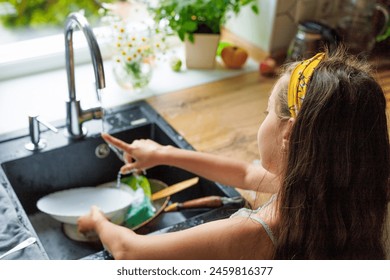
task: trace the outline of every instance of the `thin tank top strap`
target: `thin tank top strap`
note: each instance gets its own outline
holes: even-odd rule
[[[274,245],[276,241],[275,236],[272,231],[268,224],[266,222],[256,215],[259,212],[265,207],[275,200],[276,196],[276,194],[274,194],[264,205],[255,210],[253,210],[246,208],[242,208],[232,215],[231,217],[240,216],[248,217],[254,221],[255,221],[261,224],[265,230],[270,239]]]
[[[249,218],[261,224],[265,230],[270,239],[275,246],[276,240],[275,242],[275,237],[271,229],[268,224],[259,217],[254,215],[249,215]]]

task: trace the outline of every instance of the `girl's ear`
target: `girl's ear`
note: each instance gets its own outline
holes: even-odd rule
[[[282,147],[288,147],[289,145],[290,138],[293,126],[294,126],[295,122],[295,118],[289,118],[289,119],[284,126],[283,129],[282,134],[283,132]]]

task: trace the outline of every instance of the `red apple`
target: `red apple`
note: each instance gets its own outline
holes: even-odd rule
[[[224,63],[227,68],[236,69],[238,69],[242,67],[245,63],[248,57],[248,54],[246,50],[240,47],[232,45],[223,48],[221,52],[221,57]]]
[[[276,66],[276,62],[273,58],[269,57],[264,60],[260,62],[259,67],[259,71],[261,75],[266,76],[271,76],[275,74]]]

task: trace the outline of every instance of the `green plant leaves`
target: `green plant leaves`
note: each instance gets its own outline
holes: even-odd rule
[[[14,7],[15,13],[4,15],[0,18],[5,27],[27,27],[50,26],[62,26],[67,16],[72,12],[83,10],[86,17],[97,18],[99,11],[102,7],[98,3],[98,1],[92,0],[60,0],[56,1],[36,0],[0,0],[0,4],[5,3]],[[105,0],[105,2],[111,2],[114,0]]]
[[[0,4],[5,2],[9,5],[13,6],[16,13],[4,15],[0,18],[5,27],[19,27],[26,26],[30,27],[47,26],[62,26],[69,13],[83,10],[86,16],[86,17],[97,18],[100,9],[103,9],[96,0],[60,0],[56,1],[38,0],[0,0]],[[114,0],[105,0],[105,2],[111,2]]]
[[[226,21],[230,13],[238,14],[242,6],[251,5],[252,12],[258,14],[257,0],[188,0],[184,1],[172,0],[161,0],[155,7],[151,7],[151,10],[157,23],[161,22],[165,22],[179,37],[183,41],[187,38],[191,41],[193,41],[193,34],[199,32],[200,29],[207,30],[207,33],[212,33],[216,34],[220,33],[220,28]]]
[[[183,28],[185,30],[191,32],[195,31],[197,29],[198,25],[196,22],[192,21],[186,21],[185,23],[184,21]]]

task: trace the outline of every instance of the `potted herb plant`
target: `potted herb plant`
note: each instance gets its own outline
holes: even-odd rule
[[[258,14],[257,0],[160,0],[155,6],[151,8],[154,18],[157,23],[165,24],[185,42],[185,46],[186,62],[187,68],[214,68],[215,62],[215,56],[219,41],[221,28],[226,22],[230,15],[238,14],[243,6],[250,6],[254,13]]]

